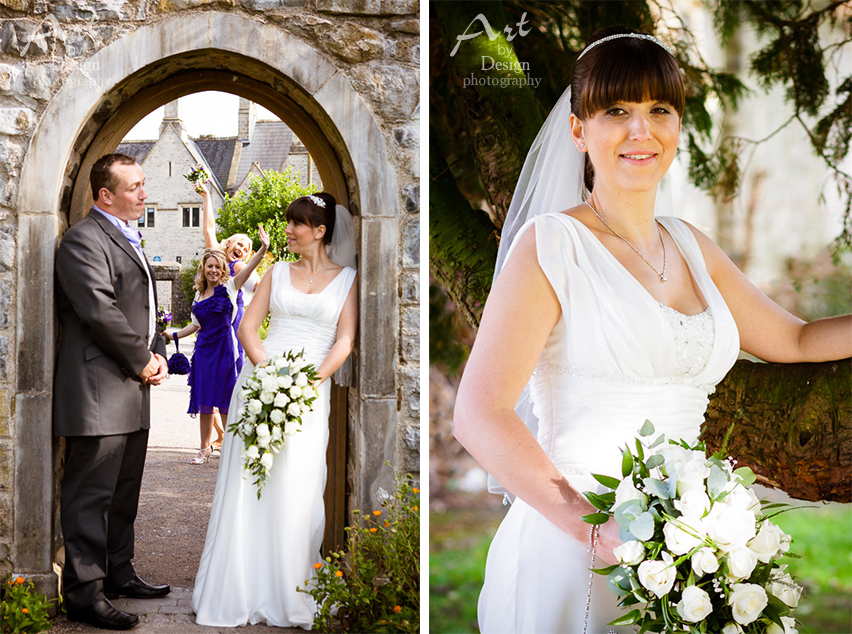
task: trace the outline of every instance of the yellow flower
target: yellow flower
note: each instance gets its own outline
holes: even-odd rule
[[[29,610],[26,608],[22,608],[22,613],[25,614],[29,614]]]
[[[386,623],[388,622],[384,619],[383,619],[379,622],[383,624]]]
[[[393,609],[394,613],[398,613],[402,610],[401,606],[397,605],[393,607]]]
[[[24,584],[25,580],[22,576],[18,576],[15,581],[18,585]]]
[[[323,564],[321,563],[315,563],[313,567],[317,570],[321,568]]]
[[[343,576],[343,572],[339,570],[335,572],[335,574],[336,576],[341,577]]]
[[[380,510],[377,510],[373,511],[373,514],[378,517],[379,516],[381,515],[382,511]]]
[[[414,487],[412,489],[415,494],[419,494],[420,492],[420,490],[418,488]]]
[[[419,509],[419,506],[415,506],[414,505],[413,509],[416,513]]]
[[[385,521],[384,524],[385,527],[389,527],[390,525],[391,524],[387,521]]]
[[[370,534],[371,533],[373,533],[377,532],[377,528],[373,527],[369,529]]]

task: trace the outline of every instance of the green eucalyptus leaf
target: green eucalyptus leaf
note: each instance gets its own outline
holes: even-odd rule
[[[638,539],[643,542],[652,539],[654,532],[654,520],[652,515],[648,512],[644,512],[629,525],[630,532]]]
[[[661,480],[649,477],[644,479],[643,482],[648,491],[659,498],[665,499],[669,498],[669,493],[668,486],[663,482]]]
[[[734,469],[734,474],[741,478],[741,483],[745,486],[749,486],[753,484],[756,480],[756,476],[752,470],[748,467],[741,467],[735,470]]]
[[[642,427],[639,431],[639,435],[643,437],[647,437],[652,435],[655,430],[654,426],[650,420],[646,419]]]

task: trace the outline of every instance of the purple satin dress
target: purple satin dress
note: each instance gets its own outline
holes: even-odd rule
[[[191,388],[188,414],[213,414],[213,408],[219,408],[223,413],[227,411],[239,371],[237,367],[237,357],[235,340],[231,318],[232,306],[226,287],[221,285],[216,287],[211,297],[193,304],[192,312],[201,327],[197,335],[188,382]]]

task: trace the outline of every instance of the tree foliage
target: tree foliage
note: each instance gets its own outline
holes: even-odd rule
[[[748,90],[736,73],[710,66],[702,57],[693,32],[669,5],[658,0],[639,2],[589,2],[574,0],[559,3],[509,0],[502,2],[430,3],[430,267],[433,275],[475,329],[489,288],[499,234],[524,157],[540,125],[568,83],[573,62],[593,31],[617,23],[644,31],[664,32],[684,73],[687,97],[683,126],[684,147],[689,156],[689,178],[718,200],[729,201],[737,195],[754,149],[780,130],[775,130],[764,139],[754,140],[724,135],[724,114],[736,110]],[[839,77],[840,50],[852,40],[852,16],[846,3],[836,1],[817,4],[801,0],[785,2],[707,0],[722,45],[731,43],[744,28],[756,30],[763,46],[750,58],[747,72],[763,90],[783,85],[791,115],[783,127],[794,123],[804,127],[814,151],[829,167],[843,200],[844,229],[837,241],[838,248],[852,247],[850,217],[852,178],[838,167],[848,153],[852,139],[852,77]],[[519,63],[542,80],[538,85],[500,87],[464,84],[471,76],[516,77]],[[458,36],[485,30],[473,16],[484,15],[497,36],[492,42],[486,33],[459,43]],[[480,72],[485,55],[509,70]],[[528,33],[518,36],[522,20]],[[463,250],[455,243],[464,236]]]
[[[287,224],[285,213],[288,206],[294,199],[316,192],[316,187],[312,185],[305,187],[301,186],[298,177],[292,173],[292,168],[288,167],[284,172],[264,171],[262,177],[254,177],[250,179],[248,190],[239,191],[232,196],[226,194],[225,200],[216,220],[218,228],[217,239],[221,240],[236,233],[245,233],[252,237],[254,250],[260,248],[257,232],[258,225],[262,224],[270,237],[269,253],[277,260],[293,260],[292,256],[287,248],[285,229]]]

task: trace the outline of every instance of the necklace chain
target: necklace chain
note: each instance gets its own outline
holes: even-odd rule
[[[663,238],[659,223],[656,223],[663,251],[663,263],[662,270],[658,271],[654,265],[627,239],[611,227],[601,216],[593,206],[589,203],[588,199],[583,201],[593,212],[598,219],[615,235],[626,243],[659,277],[661,282],[667,282],[666,271],[667,262],[665,242]]]
[[[299,260],[299,267],[303,272],[305,276],[308,280],[310,284],[314,284],[314,280],[309,276],[306,269],[305,269],[303,264],[304,260]],[[315,277],[317,277],[323,273],[329,267],[327,266],[322,269],[319,272],[315,273]]]

